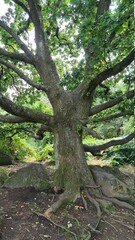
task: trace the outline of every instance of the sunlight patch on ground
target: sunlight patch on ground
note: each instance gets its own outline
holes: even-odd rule
[[[101,166],[110,165],[110,162],[106,160],[103,160],[102,157],[93,157],[88,160],[87,161],[88,165],[97,165]]]

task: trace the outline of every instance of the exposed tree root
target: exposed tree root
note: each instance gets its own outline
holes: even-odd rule
[[[106,174],[101,171],[97,170],[98,172],[96,176],[95,171],[94,169],[92,173],[95,184],[88,186],[87,184],[86,186],[81,193],[77,193],[73,191],[66,191],[60,195],[59,194],[59,199],[50,206],[43,214],[35,212],[34,213],[40,217],[43,217],[54,225],[58,227],[71,234],[76,239],[77,239],[77,235],[73,232],[64,226],[56,223],[50,218],[52,213],[54,213],[64,204],[71,202],[75,203],[77,199],[82,199],[83,205],[86,211],[88,210],[88,204],[86,198],[95,206],[97,213],[97,215],[98,219],[96,224],[93,228],[89,223],[88,225],[89,229],[85,229],[86,233],[87,231],[87,236],[85,240],[90,240],[91,238],[91,232],[98,233],[99,235],[100,231],[97,230],[97,229],[99,225],[101,218],[102,213],[100,207],[100,200],[104,199],[117,205],[123,208],[126,208],[133,211],[134,207],[129,204],[130,203],[125,202],[125,197],[124,193],[121,193],[121,191],[116,194],[117,188],[115,188],[115,181],[119,184],[121,184],[117,186],[123,186],[125,187],[119,179],[117,179],[117,176],[113,178],[111,174]],[[102,183],[100,187],[99,185],[98,176],[101,177],[105,176],[105,181],[109,181],[110,185],[109,184],[104,186],[103,182]],[[115,221],[128,228],[131,230],[135,230],[132,228],[133,227],[128,225],[115,220]],[[112,224],[106,221],[110,225],[115,228]],[[109,192],[109,188],[111,188],[111,192]],[[78,225],[79,224],[78,220],[76,220]],[[112,197],[113,195],[118,197]],[[120,197],[121,200],[119,200],[119,195]],[[114,193],[113,191],[114,188]],[[103,177],[102,180],[103,181]]]
[[[100,219],[101,215],[101,210],[98,202],[92,197],[90,195],[88,191],[86,191],[87,196],[89,200],[96,208],[97,212],[97,215]]]
[[[85,239],[86,240],[90,240],[92,235],[91,236],[91,232],[87,231],[88,235]]]
[[[115,229],[116,233],[117,232],[119,231],[115,228],[117,227],[114,227],[114,225],[104,219],[103,218],[104,222],[105,222],[111,226],[111,227]]]
[[[102,189],[99,185],[97,186],[86,186],[86,189],[83,190],[84,193],[86,193],[86,195],[89,200],[96,208],[97,212],[97,215],[100,219],[102,212],[101,214],[100,203],[97,201],[100,199],[104,199],[117,205],[123,208],[126,208],[133,211],[134,209],[134,207],[128,203],[124,201],[125,200],[125,196],[123,199],[121,195],[121,198],[122,200],[120,200],[114,197],[110,196],[105,196],[109,194],[104,191],[102,191]],[[45,212],[45,216],[49,218],[51,214],[57,211],[64,203],[69,202],[76,202],[74,201],[78,198],[82,198],[83,204],[86,211],[88,208],[87,202],[83,195],[82,193],[82,195],[79,193],[77,194],[66,191],[64,193],[60,195],[59,199],[50,206]],[[90,194],[89,192],[89,188],[93,188],[93,189]],[[96,195],[96,200],[95,198]],[[102,172],[101,173],[102,175]]]
[[[122,208],[126,208],[130,210],[134,211],[134,207],[128,203],[123,201],[121,201],[115,198],[107,197],[103,196],[99,199],[104,199],[113,203],[121,207]]]
[[[70,201],[75,202],[78,197],[80,197],[80,196],[79,192],[78,194],[71,194],[68,192],[64,192],[64,193],[60,195],[59,199],[50,206],[44,213],[44,215],[48,218],[50,218],[51,214],[56,212],[63,204]]]
[[[102,233],[98,230],[97,229],[98,226],[100,222],[101,218],[99,218],[95,226],[96,227],[92,227],[89,223],[88,226],[90,228],[91,232],[92,232],[100,234]]]
[[[134,231],[135,231],[135,228],[134,227],[124,223],[121,221],[114,219],[113,218],[114,221],[120,224],[125,227],[126,227],[131,230]]]
[[[39,217],[41,217],[45,219],[51,223],[55,226],[67,232],[73,236],[74,236],[75,240],[77,240],[77,236],[74,232],[69,230],[69,229],[62,225],[55,222],[49,218],[45,215],[37,212],[35,211],[31,211]]]

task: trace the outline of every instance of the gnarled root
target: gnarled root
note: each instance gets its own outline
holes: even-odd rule
[[[101,199],[104,199],[113,203],[119,206],[119,207],[128,209],[134,211],[134,207],[128,203],[123,201],[121,201],[116,198],[114,198],[102,196]]]
[[[76,200],[80,195],[79,193],[73,194],[72,194],[69,192],[64,192],[64,193],[60,195],[59,199],[50,206],[44,213],[45,216],[50,218],[51,214],[56,212],[62,205],[70,201],[75,202]]]

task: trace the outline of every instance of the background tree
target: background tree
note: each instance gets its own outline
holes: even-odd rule
[[[10,0],[12,1],[4,0],[9,4],[9,8],[5,16],[1,17],[0,24],[1,33],[0,62],[2,67],[1,72],[1,80],[0,103],[1,108],[9,114],[0,114],[0,120],[6,123],[15,124],[30,123],[34,126],[40,126],[35,137],[42,139],[46,131],[53,132],[55,141],[55,155],[57,166],[54,179],[54,185],[59,188],[63,188],[64,192],[61,196],[60,200],[52,205],[48,212],[54,211],[66,200],[74,200],[80,192],[80,189],[90,185],[95,186],[93,176],[87,165],[84,151],[89,151],[93,153],[103,150],[111,146],[125,143],[133,139],[134,133],[131,132],[122,139],[113,140],[97,146],[83,146],[82,141],[83,132],[87,131],[96,138],[103,138],[93,128],[93,122],[103,121],[119,117],[131,116],[134,113],[127,107],[132,105],[131,99],[134,95],[133,84],[133,68],[132,63],[134,58],[133,43],[133,2],[124,0],[111,2],[111,0],[102,0],[98,1],[92,0],[79,1],[73,0],[59,1]],[[51,114],[45,111],[43,105],[46,104],[46,97],[48,98],[52,108]],[[29,32],[34,29],[35,39],[35,46],[29,39]],[[38,106],[34,104],[38,99],[42,103]],[[90,197],[91,201],[97,206],[92,197]],[[91,195],[96,191],[91,191]]]

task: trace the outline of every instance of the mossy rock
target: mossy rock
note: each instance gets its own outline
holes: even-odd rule
[[[127,185],[125,181],[120,180],[120,178],[124,178],[124,174],[120,173],[120,171],[116,171],[116,168],[115,171],[109,167],[103,168],[99,166],[90,166],[90,168],[93,174],[94,174],[94,178],[96,182],[97,185],[101,186],[101,189],[104,195],[110,197],[128,201],[128,200],[132,200],[132,189]],[[125,178],[124,180],[126,180]]]
[[[0,167],[0,186],[2,186],[6,180],[7,178],[8,180],[8,176],[9,172],[6,168],[2,167]]]
[[[9,165],[13,164],[14,159],[10,156],[2,152],[0,152],[0,166]]]
[[[9,178],[4,182],[3,187],[14,188],[29,187],[33,187],[37,190],[47,190],[50,186],[46,169],[45,168],[42,164],[36,163],[32,163],[20,169],[15,172],[12,172],[9,174]]]

